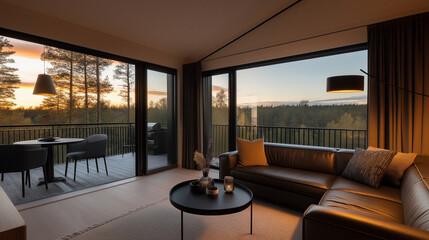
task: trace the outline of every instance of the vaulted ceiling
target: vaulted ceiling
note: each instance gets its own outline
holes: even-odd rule
[[[229,41],[234,37],[246,31],[290,4],[293,0],[217,0],[213,1],[207,0],[180,0],[176,1],[156,0],[105,0],[99,1],[77,0],[69,1],[47,0],[19,0],[2,0],[2,1],[52,17],[116,36],[187,59],[197,58],[207,53],[211,50]]]
[[[175,56],[186,62],[196,61],[227,43],[296,1],[297,0],[120,0],[104,0],[100,1],[82,0],[65,1],[51,0],[0,0],[0,2],[43,16],[53,21],[67,22],[87,30],[100,32],[139,45],[145,46],[155,50]],[[302,0],[296,6],[282,14],[263,29],[259,29],[241,41],[236,43],[230,49],[224,49],[224,53],[231,53],[247,51],[252,48],[309,38],[314,35],[319,35],[413,14],[429,11],[429,0],[323,0]],[[15,26],[12,24],[4,24],[0,22],[0,26],[5,25]]]

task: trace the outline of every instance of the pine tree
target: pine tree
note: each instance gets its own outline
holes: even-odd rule
[[[73,111],[78,103],[77,99],[78,91],[77,85],[81,84],[78,78],[74,72],[78,66],[76,66],[79,59],[82,55],[71,51],[52,47],[47,47],[45,52],[42,54],[41,59],[51,62],[52,68],[48,68],[48,73],[51,74],[57,92],[57,96],[50,96],[45,98],[42,104],[44,108],[52,109],[54,103],[56,103],[56,111],[67,110],[67,115],[68,123],[73,123]]]
[[[212,103],[213,107],[220,108],[224,108],[228,106],[228,99],[224,89],[221,89],[219,93],[218,92],[214,98],[213,96]]]
[[[85,121],[90,123],[89,116],[89,109],[95,107],[96,111],[96,122],[101,122],[101,109],[103,98],[102,100],[102,95],[109,93],[113,91],[113,87],[106,75],[103,81],[102,76],[104,71],[108,66],[112,64],[112,60],[92,56],[88,55],[82,55],[78,63],[78,73],[81,75],[82,83],[78,89],[80,93],[83,93],[85,113]]]
[[[14,60],[9,57],[15,53],[15,51],[7,50],[3,48],[9,48],[10,50],[13,46],[8,39],[4,38],[5,37],[0,37],[0,109],[7,109],[12,107],[16,104],[10,99],[15,99],[15,95],[14,93],[16,88],[19,87],[15,86],[21,82],[18,75],[15,72],[19,69],[8,66],[7,64],[14,63]]]
[[[127,63],[123,63],[116,65],[114,72],[114,78],[122,81],[121,89],[119,94],[123,100],[127,102],[127,108],[128,112],[127,117],[127,122],[130,122],[130,105],[131,107],[130,100],[131,100],[130,95],[131,90],[134,84],[135,80],[134,81],[135,71],[133,65],[131,65]]]
[[[98,57],[95,57],[95,65],[96,93],[97,98],[96,107],[96,113],[97,123],[101,123],[101,115],[102,95],[110,92],[113,91],[113,87],[111,83],[109,81],[107,75],[104,80],[101,80],[101,76],[104,69],[112,63],[112,61],[107,59],[103,59]]]
[[[52,67],[48,69],[48,73],[51,74],[57,91],[57,96],[45,97],[43,104],[43,109],[53,109],[54,104],[57,104],[55,110],[60,114],[63,110],[67,110],[67,118],[69,123],[73,123],[73,113],[81,107],[85,108],[85,122],[89,122],[89,115],[88,111],[92,106],[96,106],[97,116],[97,122],[101,121],[100,107],[101,95],[111,92],[113,88],[107,78],[101,79],[103,70],[111,64],[111,60],[104,59],[53,47],[47,47],[47,51],[42,54],[42,59],[45,59],[51,63]]]

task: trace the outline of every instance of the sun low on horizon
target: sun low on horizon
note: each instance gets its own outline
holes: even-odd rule
[[[7,51],[14,51],[15,53],[10,55],[9,59],[13,59],[14,63],[8,63],[7,65],[18,70],[14,73],[18,75],[21,82],[15,86],[14,93],[16,99],[8,99],[15,103],[12,109],[21,108],[35,108],[40,107],[45,97],[46,96],[37,95],[33,95],[33,91],[38,74],[46,73],[52,66],[48,61],[44,62],[41,58],[44,49],[43,45],[25,41],[8,37],[5,37],[13,47],[11,48],[3,48]],[[121,62],[112,61],[112,64],[105,68],[101,75],[100,79],[107,79],[112,85],[113,89],[110,93],[102,95],[102,99],[106,101],[112,106],[122,106],[126,105],[126,102],[119,94],[123,84],[124,84],[121,80],[115,79],[114,74],[115,67]],[[154,72],[155,73],[150,73],[153,79],[152,84],[148,88],[148,100],[155,102],[166,96],[166,77],[163,76]],[[130,91],[131,104],[134,104],[135,100],[135,83]]]

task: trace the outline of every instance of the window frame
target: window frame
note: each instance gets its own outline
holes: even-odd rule
[[[30,42],[63,49],[84,54],[118,61],[135,65],[135,87],[136,91],[135,95],[136,105],[135,113],[136,135],[136,160],[135,175],[138,176],[146,175],[164,170],[166,169],[163,168],[158,171],[148,171],[147,166],[147,119],[147,70],[154,70],[171,74],[173,75],[173,80],[174,84],[172,85],[174,98],[173,111],[173,115],[175,136],[177,136],[177,83],[177,69],[172,68],[151,63],[110,53],[72,44],[52,39],[34,35],[13,30],[0,27],[0,35]],[[172,152],[177,164],[177,137],[174,137],[174,144],[167,150]]]
[[[236,114],[237,110],[237,71],[253,68],[285,63],[322,57],[354,52],[358,51],[367,50],[368,46],[367,42],[357,44],[324,50],[313,52],[273,59],[251,63],[227,67],[228,68],[223,68],[205,71],[202,73],[203,77],[203,86],[205,85],[204,80],[214,75],[225,74],[225,73],[229,74],[229,137],[229,151],[236,151],[237,122],[237,118]],[[204,134],[203,142],[208,143],[208,138],[206,134]],[[207,123],[203,122],[204,132],[207,132]],[[367,108],[367,127],[368,125],[368,115],[369,113]],[[204,116],[204,119],[208,119],[212,116]],[[367,96],[367,102],[369,101],[368,94]],[[365,142],[369,142],[367,138]],[[204,109],[205,102],[203,106]]]

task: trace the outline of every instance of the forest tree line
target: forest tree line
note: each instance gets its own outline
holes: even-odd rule
[[[367,104],[352,104],[330,105],[309,105],[309,101],[304,100],[296,105],[285,105],[271,106],[261,105],[253,107],[247,106],[239,106],[237,110],[237,125],[277,126],[282,127],[313,128],[359,129],[367,129]],[[228,100],[225,92],[222,90],[212,97],[212,124],[217,125],[228,125]]]
[[[239,107],[237,110],[237,125],[277,126],[284,127],[313,128],[325,128],[348,129],[366,129],[367,123],[367,106],[359,104],[346,104],[342,105],[319,105],[307,106],[291,105],[269,106],[245,107]],[[212,120],[214,125],[228,125],[228,108],[222,108],[212,107]],[[256,122],[252,120],[252,111],[255,112],[255,107],[257,113]]]

